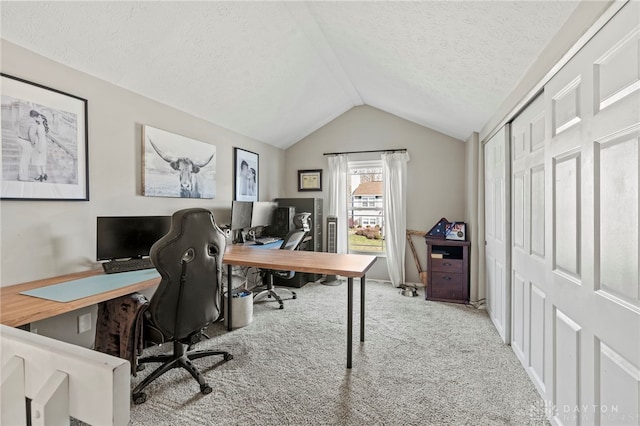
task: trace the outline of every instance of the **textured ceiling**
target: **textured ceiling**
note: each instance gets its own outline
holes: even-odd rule
[[[3,38],[49,58],[234,131],[281,148],[288,147],[356,105],[369,105],[462,140],[482,127],[576,7],[578,2],[533,1],[341,2],[2,2],[0,34]]]

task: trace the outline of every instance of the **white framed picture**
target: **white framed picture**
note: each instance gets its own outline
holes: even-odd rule
[[[147,196],[187,198],[202,198],[211,199],[216,197],[216,146],[184,136],[176,134],[144,124],[142,133],[143,141],[143,157],[142,195]]]

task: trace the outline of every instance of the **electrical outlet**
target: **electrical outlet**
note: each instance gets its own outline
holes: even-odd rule
[[[91,321],[91,313],[85,313],[87,314],[79,315],[78,318],[78,334],[80,334],[91,330],[92,326]]]

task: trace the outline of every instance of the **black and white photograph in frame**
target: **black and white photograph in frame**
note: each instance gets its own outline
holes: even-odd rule
[[[176,134],[144,124],[142,131],[143,145],[143,159],[142,194],[146,196],[188,198],[202,198],[211,199],[216,197],[216,146],[184,136]]]
[[[234,168],[235,200],[240,201],[258,201],[259,168],[259,154],[239,148],[234,148]]]
[[[88,163],[87,100],[55,89],[2,73],[1,78],[1,115],[2,147],[1,155],[2,171],[0,198],[15,200],[66,200],[89,201]]]

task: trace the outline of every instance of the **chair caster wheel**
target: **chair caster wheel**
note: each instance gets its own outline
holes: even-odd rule
[[[138,364],[136,367],[136,372],[138,372],[142,371],[146,368],[146,364]]]
[[[292,299],[297,299],[297,294],[294,292],[292,292]]]
[[[135,405],[139,405],[144,403],[147,399],[147,397],[146,393],[142,392],[138,393],[133,394],[133,401]]]
[[[206,384],[201,386],[201,393],[204,395],[208,394],[212,392],[212,388],[208,385]]]
[[[279,309],[284,309],[284,305],[282,303],[279,307]]]
[[[268,298],[272,298],[272,295],[270,294],[267,295]]]
[[[224,355],[224,360],[227,361],[231,360],[233,359],[233,355],[228,353]]]

